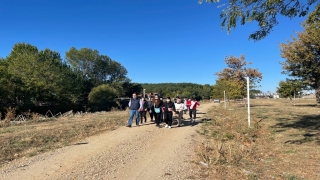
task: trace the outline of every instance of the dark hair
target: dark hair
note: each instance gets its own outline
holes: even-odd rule
[[[168,97],[165,99],[169,99],[172,100],[170,99],[172,98]]]

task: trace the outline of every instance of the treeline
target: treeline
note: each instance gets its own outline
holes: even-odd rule
[[[209,99],[212,94],[212,88],[214,87],[208,84],[203,85],[192,83],[156,83],[158,84],[152,83],[142,83],[141,85],[145,90],[146,88],[146,93],[158,93],[162,96],[167,97],[167,96],[171,97],[175,97],[178,96],[182,98],[184,97],[189,98],[195,98],[199,100],[203,99]]]
[[[246,63],[243,56],[238,58],[232,56],[227,57],[225,61],[229,67],[224,69],[220,72],[216,73],[219,78],[215,85],[188,83],[159,83],[155,84],[149,83],[133,83],[127,76],[127,70],[118,62],[105,55],[101,55],[97,50],[86,48],[77,49],[72,46],[65,54],[64,60],[58,52],[48,49],[40,50],[34,45],[23,43],[16,43],[7,58],[0,58],[0,109],[3,118],[6,108],[16,108],[17,111],[24,112],[35,112],[43,114],[50,109],[54,113],[70,111],[107,111],[113,108],[120,108],[124,109],[127,105],[126,101],[120,100],[120,97],[131,97],[134,92],[142,94],[144,88],[146,93],[159,93],[161,96],[195,98],[199,100],[213,98],[223,98],[223,92],[225,91],[228,99],[233,99],[244,96],[245,90],[245,81],[244,76],[250,75],[250,82],[256,82],[261,80],[261,74],[256,69],[246,68]]]
[[[72,46],[66,54],[63,60],[58,52],[48,49],[40,50],[34,45],[23,43],[19,43],[14,45],[11,52],[6,58],[0,58],[0,103],[2,115],[6,108],[11,107],[15,108],[19,111],[24,112],[29,111],[43,113],[49,109],[53,111],[63,112],[71,110],[80,110],[82,111],[90,109],[94,111],[99,110],[108,110],[116,106],[120,106],[113,99],[123,96],[129,96],[134,92],[138,92],[142,91],[142,87],[138,84],[132,82],[127,76],[127,70],[118,62],[105,55],[101,55],[97,50],[87,48],[77,49]]]

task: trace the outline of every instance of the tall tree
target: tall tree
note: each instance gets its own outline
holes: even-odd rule
[[[320,33],[319,29],[320,25],[320,5],[318,5],[314,12],[310,13],[305,23],[303,23],[304,31],[297,33],[297,37],[292,37],[292,41],[287,40],[287,43],[282,43],[280,47],[281,52],[281,56],[285,59],[285,62],[282,62],[283,73],[288,75],[299,79],[306,87],[310,87],[316,90],[316,100],[319,106],[320,104]]]
[[[14,82],[10,81],[12,80],[11,76],[8,72],[8,64],[6,60],[6,59],[1,58],[0,61],[0,85],[1,83],[0,90],[0,105],[6,103],[15,101],[15,86]]]
[[[251,68],[246,68],[247,64],[253,64],[250,62],[246,63],[245,59],[245,55],[241,55],[240,58],[235,57],[231,55],[231,56],[225,58],[225,61],[228,67],[229,68],[225,68],[220,72],[214,74],[218,76],[218,80],[222,80],[231,81],[231,85],[232,84],[237,84],[237,86],[242,86],[240,94],[245,95],[246,83],[246,77],[249,77],[250,84],[251,86],[249,87],[252,87],[260,82],[262,78],[262,73],[257,70],[259,69]]]
[[[104,55],[100,55],[98,51],[88,48],[82,48],[79,50],[73,47],[66,53],[66,60],[74,70],[78,70],[82,72],[87,78],[89,80],[96,86],[106,83],[110,83],[114,82],[123,81],[126,79],[127,71],[120,63],[113,60],[109,57]]]
[[[56,103],[61,102],[65,102],[65,104],[76,103],[81,95],[84,78],[80,75],[70,69],[66,64],[62,63],[59,53],[56,52],[49,49],[38,51],[37,47],[30,45],[32,44],[17,43],[13,48],[6,60],[6,62],[8,69],[8,77],[12,83],[11,84],[14,95],[14,99],[22,100],[25,106],[37,105],[39,101],[54,102]]]
[[[236,28],[237,24],[239,23],[242,25],[255,21],[258,23],[259,28],[260,29],[249,35],[249,39],[258,40],[262,39],[268,35],[272,30],[274,26],[278,25],[277,15],[281,15],[290,18],[290,19],[297,16],[301,17],[307,15],[308,11],[309,13],[310,6],[319,1],[317,0],[231,0],[224,4],[219,6],[224,8],[220,16],[221,21],[221,26],[227,29],[228,33],[230,32],[232,28]],[[205,0],[209,3],[220,2],[220,0]],[[197,0],[201,4],[204,0]]]

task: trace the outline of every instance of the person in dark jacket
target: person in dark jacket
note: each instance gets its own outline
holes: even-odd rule
[[[152,106],[150,112],[154,113],[155,120],[156,126],[160,128],[160,122],[161,116],[160,118],[161,114],[161,108],[163,103],[160,99],[158,95],[155,95],[153,100],[152,102]]]
[[[175,110],[175,106],[173,102],[172,103],[170,97],[167,97],[166,100],[166,102],[164,102],[162,108],[163,106],[163,108],[164,119],[166,123],[166,128],[171,128],[172,124],[172,122],[173,112],[177,111]]]
[[[150,112],[152,105],[153,98],[149,97],[147,100],[147,110],[150,116],[151,121],[150,119],[151,123],[153,121],[153,117],[154,115],[152,111]]]
[[[147,101],[143,98],[141,98],[142,106],[139,110],[140,120],[141,125],[143,122],[143,117],[145,120],[145,124],[147,121],[146,115],[147,107]]]
[[[137,98],[137,97],[136,93],[133,93],[132,97],[129,102],[130,113],[128,121],[127,127],[131,127],[132,125],[132,121],[135,114],[136,117],[136,125],[139,126],[139,111],[138,111],[142,106],[142,104],[141,99]]]

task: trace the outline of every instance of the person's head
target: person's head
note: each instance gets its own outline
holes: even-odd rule
[[[181,99],[177,99],[177,103],[181,103]]]
[[[154,98],[154,100],[159,100],[159,96],[157,95],[155,95]]]
[[[141,100],[144,101],[145,99],[146,98],[142,97]]]
[[[171,100],[170,96],[169,98],[168,96],[166,99],[166,102],[170,102]]]
[[[137,97],[136,93],[133,93],[132,96],[135,100]]]

